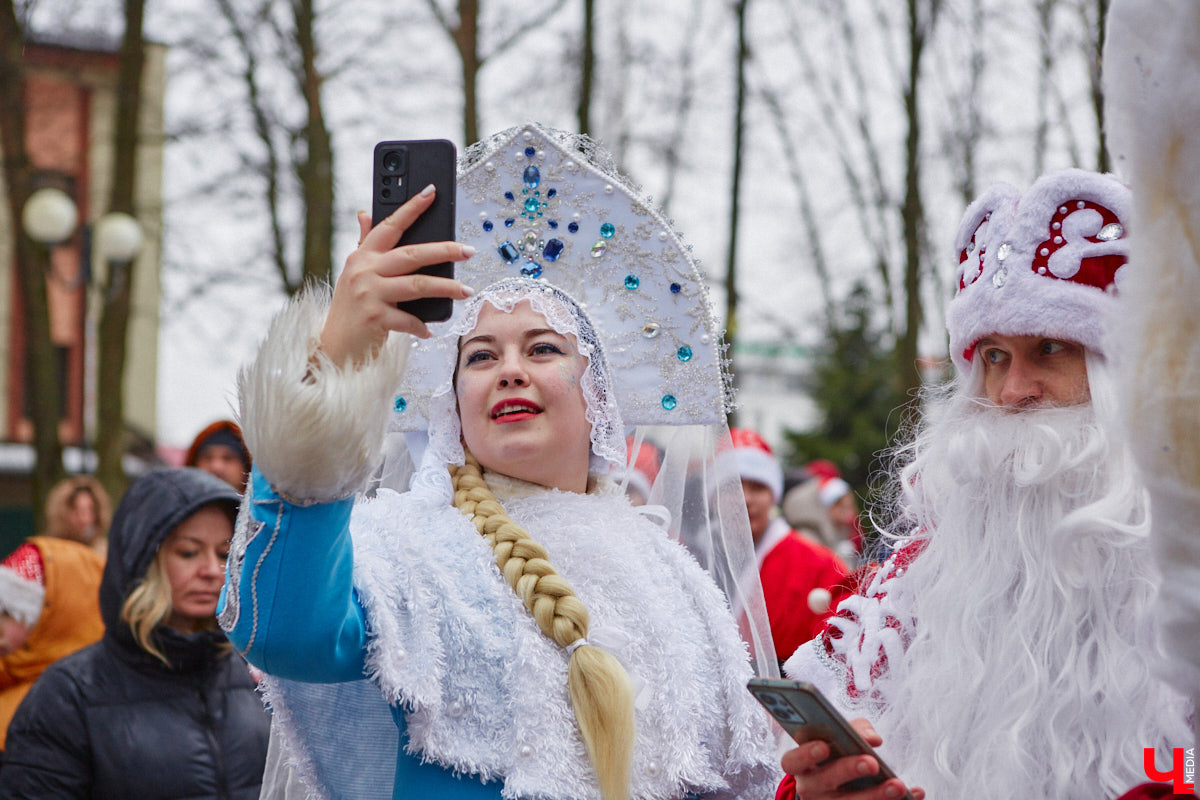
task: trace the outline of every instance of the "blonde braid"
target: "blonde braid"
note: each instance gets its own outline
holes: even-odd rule
[[[563,648],[586,639],[589,622],[587,609],[575,595],[568,582],[554,571],[545,549],[509,517],[487,485],[476,459],[467,451],[465,465],[451,468],[455,506],[468,516],[493,549],[498,567],[507,583],[529,609],[543,634]],[[586,645],[573,648],[568,661],[568,686],[575,716],[597,776],[604,800],[627,800],[630,795],[630,771],[634,738],[633,692],[627,673],[614,656],[601,648]]]

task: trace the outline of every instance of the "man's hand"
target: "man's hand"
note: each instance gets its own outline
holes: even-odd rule
[[[820,800],[824,798],[838,798],[842,800],[893,800],[903,797],[906,791],[910,791],[900,779],[894,778],[872,788],[856,791],[841,791],[841,786],[856,779],[877,774],[880,768],[877,759],[868,755],[851,755],[823,764],[830,756],[830,745],[823,740],[804,744],[784,754],[780,763],[784,771],[796,779],[796,800]],[[882,739],[866,719],[858,718],[850,723],[863,739],[874,748],[882,744]],[[913,788],[911,792],[914,800],[922,800],[925,795],[923,789]]]

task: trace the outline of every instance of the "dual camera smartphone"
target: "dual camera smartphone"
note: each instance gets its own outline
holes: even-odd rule
[[[374,149],[372,189],[372,226],[377,225],[407,201],[432,183],[436,188],[435,200],[432,205],[406,229],[395,246],[455,240],[456,152],[454,145],[448,140],[396,140],[379,142]],[[421,298],[397,304],[399,308],[426,322],[443,321],[451,317],[453,301],[447,298]],[[454,278],[453,261],[421,268],[416,272],[449,278]]]
[[[799,744],[819,740],[827,741],[830,748],[829,762],[845,756],[862,754],[871,755],[878,761],[880,769],[875,775],[858,778],[839,787],[843,791],[865,790],[897,776],[849,723],[812,684],[797,681],[756,678],[749,681],[747,687],[790,737]],[[911,793],[906,793],[901,800],[913,800]]]

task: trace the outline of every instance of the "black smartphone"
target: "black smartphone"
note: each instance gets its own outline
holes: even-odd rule
[[[813,684],[797,681],[755,678],[748,682],[747,687],[785,731],[799,744],[824,739],[829,745],[831,754],[827,762],[849,755],[865,754],[873,756],[879,763],[880,769],[875,775],[858,778],[839,787],[844,790],[862,790],[879,784],[897,776]],[[903,800],[913,800],[911,794],[906,792]]]
[[[395,140],[379,142],[374,149],[372,199],[372,225],[377,225],[409,199],[432,183],[436,188],[436,196],[432,205],[404,232],[397,245],[455,240],[456,151],[452,142],[445,140]],[[452,300],[445,298],[423,298],[399,303],[398,307],[426,322],[444,321],[452,315]],[[453,261],[421,268],[419,272],[442,277],[454,278]]]

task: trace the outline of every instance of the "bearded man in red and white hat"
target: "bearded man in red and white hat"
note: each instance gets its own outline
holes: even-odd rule
[[[730,430],[732,448],[718,457],[718,470],[740,474],[774,646],[781,661],[820,631],[832,608],[847,592],[848,570],[843,561],[829,548],[798,533],[777,513],[783,490],[784,477],[781,466],[770,447],[758,433],[745,427]]]
[[[1111,176],[1072,170],[1045,176],[1023,195],[1009,185],[994,186],[968,208],[956,239],[958,288],[946,314],[956,380],[927,396],[923,420],[910,441],[897,449],[893,555],[859,594],[844,600],[820,637],[801,647],[785,665],[787,675],[816,684],[860,729],[892,769],[916,786],[913,797],[1112,799],[1145,780],[1144,748],[1153,748],[1160,765],[1170,764],[1173,748],[1191,747],[1190,702],[1160,679],[1155,669],[1163,660],[1154,602],[1158,578],[1148,543],[1149,513],[1146,491],[1128,445],[1113,422],[1116,393],[1107,335],[1116,315],[1128,252],[1129,190]],[[837,787],[879,769],[874,757],[860,755],[831,760],[825,742],[792,749],[782,760],[789,777],[779,794],[804,797],[900,798],[906,786],[897,778],[866,791],[845,795]]]

